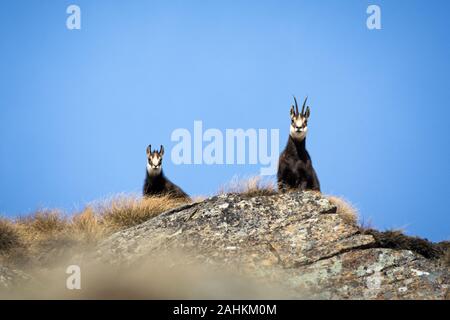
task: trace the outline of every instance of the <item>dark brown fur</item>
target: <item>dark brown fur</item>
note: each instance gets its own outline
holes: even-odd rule
[[[289,140],[285,149],[280,156],[279,161],[277,177],[278,185],[279,190],[283,192],[290,189],[305,190],[315,190],[320,191],[320,184],[316,173],[312,165],[311,159],[305,147],[306,142],[306,138],[301,141],[299,141],[289,136]]]
[[[149,145],[146,150],[148,163],[146,173],[146,177],[143,189],[143,196],[161,196],[165,195],[169,196],[173,198],[179,198],[186,199],[190,200],[189,196],[179,187],[166,178],[163,172],[162,167],[162,163],[164,152],[164,148],[161,144],[160,150],[151,151],[151,145]],[[152,163],[151,159],[155,160],[156,158],[156,163]],[[151,169],[152,174],[148,173]]]
[[[146,170],[146,177],[144,185],[143,192],[144,196],[155,196],[168,195],[174,198],[180,198],[189,199],[189,196],[179,187],[166,178],[162,170],[161,171],[160,175],[150,176]]]

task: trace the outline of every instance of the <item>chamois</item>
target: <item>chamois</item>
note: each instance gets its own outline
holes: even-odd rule
[[[290,189],[309,190],[315,190],[320,191],[320,184],[316,173],[312,165],[312,161],[306,148],[306,136],[308,128],[307,124],[310,114],[310,109],[308,105],[305,112],[307,97],[304,102],[301,113],[299,113],[297,102],[294,95],[295,107],[291,105],[290,113],[291,121],[289,138],[286,146],[279,159],[277,178],[279,191],[284,192]]]
[[[167,195],[173,198],[180,198],[189,199],[189,196],[179,187],[166,178],[163,172],[162,167],[162,161],[164,153],[164,148],[161,144],[160,151],[154,150],[153,152],[151,149],[151,145],[149,145],[146,150],[147,156],[147,164],[146,177],[143,189],[143,196],[150,196]]]

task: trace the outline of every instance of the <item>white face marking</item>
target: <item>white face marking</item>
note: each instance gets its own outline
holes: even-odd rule
[[[297,117],[293,117],[291,122],[290,129],[290,134],[292,138],[300,140],[303,140],[306,136],[308,129],[307,125],[305,123],[305,118],[299,116]]]
[[[150,175],[157,175],[161,172],[162,162],[162,157],[158,154],[156,153],[150,154],[147,161],[147,170]]]

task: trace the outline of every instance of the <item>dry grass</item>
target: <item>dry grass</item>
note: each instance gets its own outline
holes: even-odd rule
[[[67,226],[73,234],[78,235],[80,241],[82,241],[88,244],[95,243],[110,233],[102,217],[94,211],[92,207],[88,206],[81,213],[74,215],[70,222],[71,223]]]
[[[405,235],[402,230],[395,230],[379,231],[372,229],[361,230],[363,234],[368,234],[373,236],[376,242],[375,247],[383,248],[387,248],[399,250],[409,250],[417,253],[428,259],[436,259],[443,258],[444,252],[439,243],[433,243],[427,240],[418,237],[410,236]]]
[[[0,219],[0,253],[6,253],[10,251],[14,248],[20,246],[21,246],[20,236],[17,229],[11,221],[4,219]]]
[[[346,223],[358,226],[361,233],[371,235],[374,237],[375,241],[374,247],[385,248],[389,248],[399,250],[410,250],[423,256],[428,259],[440,259],[446,266],[450,266],[450,242],[446,241],[438,243],[433,243],[425,239],[417,237],[404,235],[404,230],[396,230],[378,231],[373,228],[371,222],[362,220],[358,225],[358,212],[356,208],[347,201],[341,198],[333,196],[327,196],[328,200],[337,207],[337,214],[339,214]]]
[[[361,230],[374,229],[374,225],[372,220],[371,219],[367,219],[367,221],[363,216],[360,220],[359,225],[359,227]]]
[[[161,213],[187,203],[185,200],[175,199],[166,196],[160,197],[139,198],[128,196],[120,196],[89,206],[82,211],[75,214],[71,217],[65,216],[62,212],[53,210],[39,211],[31,215],[14,220],[0,219],[0,263],[7,265],[19,265],[25,268],[29,266],[48,266],[77,252],[85,250],[116,231],[140,224]]]
[[[236,175],[231,181],[220,188],[218,194],[232,193],[250,197],[273,195],[277,193],[274,181],[266,180],[259,176],[250,177],[246,178],[240,178]]]
[[[328,196],[327,198],[331,203],[337,207],[337,214],[339,214],[342,219],[348,224],[356,225],[358,222],[358,211],[351,203],[347,201],[342,198],[334,196]]]
[[[449,265],[450,255],[450,250],[447,242],[436,243],[436,244],[422,238],[405,235],[403,230],[396,230],[378,231],[374,229],[371,222],[362,220],[358,225],[358,211],[354,206],[344,199],[334,196],[327,196],[328,200],[337,207],[337,212],[343,219],[346,223],[359,226],[359,229],[362,234],[372,235],[376,241],[375,247],[396,249],[399,250],[410,250],[419,254],[429,259],[441,259],[445,264]]]
[[[167,196],[155,197],[151,197],[140,199],[120,196],[105,204],[100,205],[98,210],[103,220],[107,227],[116,230],[122,229],[140,224],[160,214],[161,213],[188,203],[186,200],[182,199],[171,198]]]

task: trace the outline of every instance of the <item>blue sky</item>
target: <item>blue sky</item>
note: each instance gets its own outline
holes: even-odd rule
[[[7,216],[22,215],[42,207],[63,208],[70,212],[82,208],[86,203],[120,193],[140,192],[145,174],[145,149],[148,144],[164,144],[169,151],[176,144],[169,139],[174,129],[185,128],[192,131],[194,120],[202,120],[204,128],[253,128],[280,129],[280,149],[284,147],[289,130],[289,109],[293,93],[301,100],[308,94],[311,107],[307,145],[325,193],[343,196],[355,204],[363,217],[379,228],[404,228],[410,234],[419,235],[436,241],[450,238],[450,217],[447,201],[449,193],[449,124],[450,26],[448,1],[331,1],[89,1],[16,1],[2,2],[0,13],[0,212]],[[165,170],[168,176],[192,195],[210,195],[237,174],[243,176],[259,173],[258,165],[175,165],[166,159]],[[382,30],[367,30],[366,9],[370,3],[381,6]],[[67,30],[66,9],[72,3],[81,7],[81,30]]]

